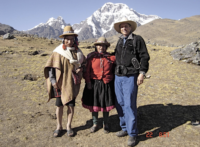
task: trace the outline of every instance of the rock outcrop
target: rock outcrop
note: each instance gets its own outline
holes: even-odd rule
[[[3,38],[4,39],[13,39],[15,37],[9,33],[8,33],[4,35]]]
[[[181,60],[188,63],[192,63],[195,64],[200,65],[200,41],[198,42],[194,42],[185,46],[186,47],[176,49],[172,51],[170,52],[172,53],[170,53],[174,60]]]

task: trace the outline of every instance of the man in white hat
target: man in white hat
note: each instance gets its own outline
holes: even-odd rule
[[[137,97],[138,85],[142,84],[145,76],[145,74],[148,70],[149,66],[148,62],[150,58],[144,41],[142,37],[132,33],[137,27],[136,22],[126,19],[128,18],[123,18],[120,22],[113,24],[116,31],[122,34],[119,39],[117,45],[115,49],[116,62],[115,75],[115,91],[117,100],[116,103],[116,107],[120,120],[120,126],[123,129],[115,134],[119,137],[129,135],[128,144],[130,146],[134,146],[136,142],[136,138],[138,134],[137,123],[137,107],[136,103]]]

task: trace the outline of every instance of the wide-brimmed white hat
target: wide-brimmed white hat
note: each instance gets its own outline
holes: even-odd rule
[[[132,32],[136,30],[137,26],[137,23],[131,20],[129,20],[125,17],[123,17],[121,21],[114,24],[114,28],[117,32],[121,33],[120,29],[120,25],[123,23],[127,23],[131,25],[132,31],[131,29]]]
[[[110,45],[109,41],[108,43],[105,37],[100,37],[94,44],[94,45],[103,44],[107,46],[108,48]]]
[[[66,26],[63,31],[63,34],[58,37],[60,38],[64,38],[65,35],[73,35],[78,36],[78,34],[74,33],[74,31],[72,27],[70,26]]]

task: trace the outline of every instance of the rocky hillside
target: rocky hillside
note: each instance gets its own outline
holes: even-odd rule
[[[0,35],[3,35],[7,33],[12,33],[16,31],[14,28],[8,25],[0,23]]]
[[[144,39],[145,39],[146,43],[164,45],[175,46],[179,46],[189,44],[189,43],[197,41],[199,38],[200,40],[200,15],[196,15],[198,16],[194,16],[186,18],[180,20],[162,19],[158,19],[151,22],[142,26],[138,27],[136,31],[134,33],[141,35]]]

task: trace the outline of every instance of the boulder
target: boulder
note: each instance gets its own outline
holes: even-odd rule
[[[29,50],[28,55],[36,55],[40,53],[42,51],[30,51]]]
[[[200,51],[198,47],[199,47],[199,43],[198,42],[194,42],[192,43],[185,46],[186,47],[176,49],[170,52],[170,53],[174,60],[181,60],[187,63],[191,63],[195,64],[200,65]]]
[[[199,65],[200,65],[200,51],[198,50],[196,55],[193,60],[192,63]]]
[[[15,37],[9,33],[8,33],[4,35],[3,38],[4,39],[13,39]]]
[[[36,81],[39,77],[39,76],[31,74],[26,74],[23,79],[24,80]]]

